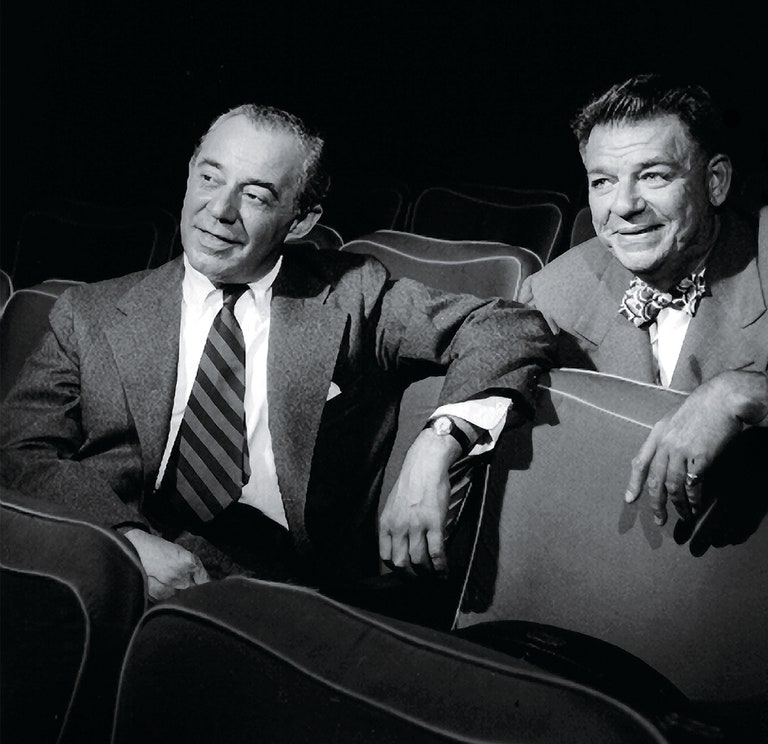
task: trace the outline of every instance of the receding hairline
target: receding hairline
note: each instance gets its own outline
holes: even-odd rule
[[[292,136],[302,156],[296,198],[296,205],[300,212],[306,212],[320,204],[327,191],[330,180],[324,166],[324,154],[325,142],[318,132],[313,131],[298,117],[284,110],[272,106],[255,104],[242,104],[228,110],[216,117],[199,140],[191,156],[190,165],[194,165],[204,144],[210,135],[226,121],[241,116],[257,131],[283,132]]]

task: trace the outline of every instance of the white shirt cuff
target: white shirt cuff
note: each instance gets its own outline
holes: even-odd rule
[[[430,418],[440,415],[452,415],[463,419],[475,426],[488,432],[491,441],[484,439],[473,447],[468,454],[474,456],[482,454],[493,449],[506,422],[507,413],[512,402],[509,398],[501,396],[489,396],[485,398],[440,406]]]

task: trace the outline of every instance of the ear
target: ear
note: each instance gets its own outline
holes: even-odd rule
[[[293,240],[297,240],[305,236],[319,220],[323,211],[321,204],[317,204],[302,215],[298,215],[294,220],[288,232],[287,237]]]
[[[724,154],[717,154],[710,159],[707,168],[707,184],[709,200],[716,207],[721,206],[724,202],[730,189],[732,178],[732,164],[729,157]]]

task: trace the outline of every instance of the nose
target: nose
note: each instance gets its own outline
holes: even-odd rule
[[[614,191],[614,198],[611,209],[615,214],[625,219],[644,210],[645,203],[638,190],[637,184],[634,179],[621,179],[618,182]]]
[[[221,187],[214,192],[210,197],[206,205],[207,209],[214,218],[219,221],[227,224],[231,224],[236,220],[237,214],[237,197],[232,188],[225,187]]]

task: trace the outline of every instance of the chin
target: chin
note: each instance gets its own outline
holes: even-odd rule
[[[213,282],[225,282],[233,270],[224,259],[201,252],[197,252],[187,257],[191,266],[206,277]]]

